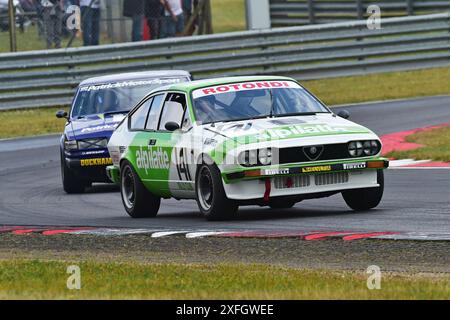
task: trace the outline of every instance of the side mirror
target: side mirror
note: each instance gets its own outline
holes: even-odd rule
[[[60,110],[56,112],[56,116],[58,119],[62,119],[63,118],[68,119],[68,114],[67,112],[63,110]]]
[[[350,113],[346,110],[341,110],[337,115],[342,118],[347,119],[350,117]]]
[[[167,122],[165,125],[165,129],[169,131],[174,131],[180,129],[180,127],[178,123],[174,122]]]

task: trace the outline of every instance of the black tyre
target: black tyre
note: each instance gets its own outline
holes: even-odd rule
[[[230,219],[235,217],[237,213],[238,207],[237,203],[227,198],[225,193],[221,176],[217,166],[213,165],[202,164],[197,171],[195,188],[196,192],[196,198],[198,206],[202,214],[210,221],[225,220]]]
[[[356,211],[362,211],[371,209],[377,207],[381,200],[383,195],[384,187],[384,174],[382,170],[377,170],[377,180],[380,187],[351,190],[342,192],[343,197],[348,206],[352,209]]]
[[[297,202],[283,200],[279,199],[274,199],[269,202],[269,207],[273,209],[288,209],[293,207],[296,203]]]
[[[66,193],[71,194],[77,194],[82,193],[84,192],[86,187],[91,185],[91,183],[82,180],[76,177],[76,176],[70,169],[67,165],[63,155],[61,152],[61,172],[63,188]]]
[[[156,216],[160,207],[161,198],[154,195],[149,191],[145,187],[130,163],[125,160],[121,167],[121,179],[120,186],[122,201],[126,211],[132,218],[148,218]]]

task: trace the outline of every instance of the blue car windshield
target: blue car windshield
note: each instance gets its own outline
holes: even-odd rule
[[[203,124],[217,122],[222,122],[254,119],[273,116],[277,117],[295,115],[309,115],[319,113],[329,113],[330,111],[319,101],[307,91],[295,82],[289,81],[258,81],[223,85],[195,90],[193,93],[194,105],[196,120]]]
[[[91,115],[99,114],[118,113],[122,112],[125,113],[132,109],[135,105],[151,91],[156,88],[166,84],[170,84],[187,81],[189,79],[181,78],[173,78],[169,79],[132,80],[130,80],[112,83],[95,85],[88,85],[80,87],[77,95],[72,107],[71,118],[79,118]]]

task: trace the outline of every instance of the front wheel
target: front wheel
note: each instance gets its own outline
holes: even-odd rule
[[[148,218],[157,216],[160,206],[161,198],[154,195],[149,191],[148,191],[139,178],[137,174],[129,162],[125,161],[121,167],[121,181],[120,185],[122,201],[126,211],[132,218]]]
[[[227,198],[224,189],[222,180],[219,169],[214,165],[202,164],[197,172],[196,179],[196,198],[198,206],[202,214],[209,220],[224,220],[234,218],[237,212],[238,206],[234,201]]]
[[[379,187],[359,189],[346,191],[342,192],[343,197],[348,206],[352,209],[356,211],[363,211],[371,209],[377,207],[381,200],[383,195],[384,187],[384,174],[382,170],[377,170],[377,180]]]
[[[76,177],[76,175],[70,169],[67,165],[67,164],[64,158],[63,153],[61,153],[61,173],[63,188],[66,193],[71,194],[79,194],[84,192],[86,187],[90,187],[90,183],[84,181]]]

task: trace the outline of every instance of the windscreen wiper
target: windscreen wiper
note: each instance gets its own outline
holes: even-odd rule
[[[273,116],[275,117],[279,117],[296,116],[310,116],[317,115],[317,112],[301,112],[297,113],[293,113],[277,114]]]
[[[120,111],[116,111],[104,112],[103,115],[107,115],[122,114],[127,113],[130,111],[128,110],[118,110]]]

